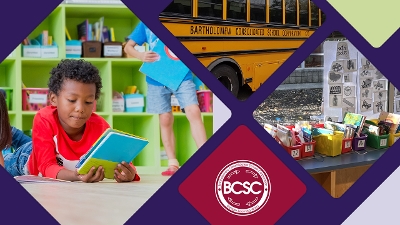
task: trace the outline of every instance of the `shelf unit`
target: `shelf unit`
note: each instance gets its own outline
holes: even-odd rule
[[[9,111],[10,123],[17,128],[30,131],[36,111],[22,111],[22,81],[28,88],[42,88],[47,87],[47,82],[49,78],[51,69],[58,64],[61,59],[65,58],[66,54],[65,48],[66,44],[64,27],[67,27],[72,39],[77,39],[77,25],[87,19],[92,23],[98,21],[100,17],[104,16],[104,25],[114,28],[116,41],[124,42],[125,37],[129,35],[140,20],[124,5],[80,5],[61,4],[30,33],[29,38],[34,38],[46,29],[58,46],[59,58],[28,58],[22,57],[22,48],[20,44],[0,65],[0,87],[13,88],[12,101]],[[140,174],[158,174],[165,169],[161,162],[161,156],[162,144],[159,125],[159,118],[157,114],[116,112],[112,112],[112,91],[122,92],[127,85],[136,85],[139,91],[146,96],[147,88],[144,74],[138,71],[141,63],[138,59],[132,58],[82,58],[92,63],[99,69],[103,84],[103,88],[100,99],[103,103],[98,105],[96,113],[104,118],[112,127],[147,138],[150,142],[134,161],[135,166]],[[174,130],[176,138],[176,153],[178,159],[182,165],[193,155],[197,148],[191,135],[189,123],[184,113],[174,113]],[[205,125],[208,139],[212,134],[212,127],[213,113],[201,113]]]

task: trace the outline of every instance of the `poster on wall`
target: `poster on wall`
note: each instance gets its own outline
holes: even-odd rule
[[[345,83],[348,83],[353,82],[353,73],[344,73],[343,75],[343,79]]]
[[[362,114],[368,117],[367,119],[378,117],[381,111],[388,111],[388,103],[394,100],[389,101],[388,97],[389,87],[389,82],[381,72],[360,52],[347,40],[344,41],[328,41],[324,42],[324,71],[323,98],[329,100],[324,102],[324,115],[343,115],[347,112]],[[395,94],[394,110],[400,112],[400,92],[396,89]],[[339,122],[344,118],[340,117]]]
[[[348,85],[344,85],[343,88],[343,97],[346,98],[352,97],[356,97],[356,86],[351,85],[347,86]]]
[[[349,50],[347,42],[338,42],[336,48],[336,60],[339,60],[350,59],[349,52]]]
[[[374,70],[375,68],[373,64],[367,59],[365,57],[361,57],[361,68],[365,70]]]
[[[343,61],[334,61],[333,63],[332,61],[331,71],[333,71],[337,73],[337,72],[341,72],[342,74],[343,70]]]
[[[340,72],[329,71],[328,79],[328,83],[331,84],[343,83],[343,74]]]
[[[348,59],[350,60],[345,60],[344,63],[344,72],[353,72],[357,70],[357,60],[355,59]]]

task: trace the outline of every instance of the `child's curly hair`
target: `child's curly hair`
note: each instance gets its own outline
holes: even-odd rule
[[[96,92],[95,97],[96,101],[99,97],[102,86],[102,82],[101,78],[99,74],[99,70],[89,62],[85,61],[81,59],[77,60],[73,59],[63,59],[57,66],[53,68],[50,72],[51,76],[48,82],[49,91],[54,93],[58,95],[62,87],[64,80],[69,79],[87,84],[95,84],[96,88]]]

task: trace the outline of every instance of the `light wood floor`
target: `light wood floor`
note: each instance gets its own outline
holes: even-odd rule
[[[101,224],[124,224],[156,191],[167,181],[168,177],[164,177],[160,175],[141,175],[141,181],[128,183],[117,183],[112,180],[108,180],[98,183],[93,183],[89,184],[85,183],[22,183],[23,187],[62,225]]]

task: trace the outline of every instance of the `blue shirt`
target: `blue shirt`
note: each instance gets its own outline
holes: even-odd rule
[[[134,30],[128,37],[129,39],[133,41],[139,45],[143,45],[144,43],[148,43],[149,47],[149,50],[153,50],[156,44],[159,39],[143,22],[139,22],[139,23]],[[146,76],[146,80],[149,84],[157,86],[165,86],[160,83],[156,81],[148,76]],[[183,81],[192,79],[193,77],[192,72],[189,70],[188,74],[185,77]]]

